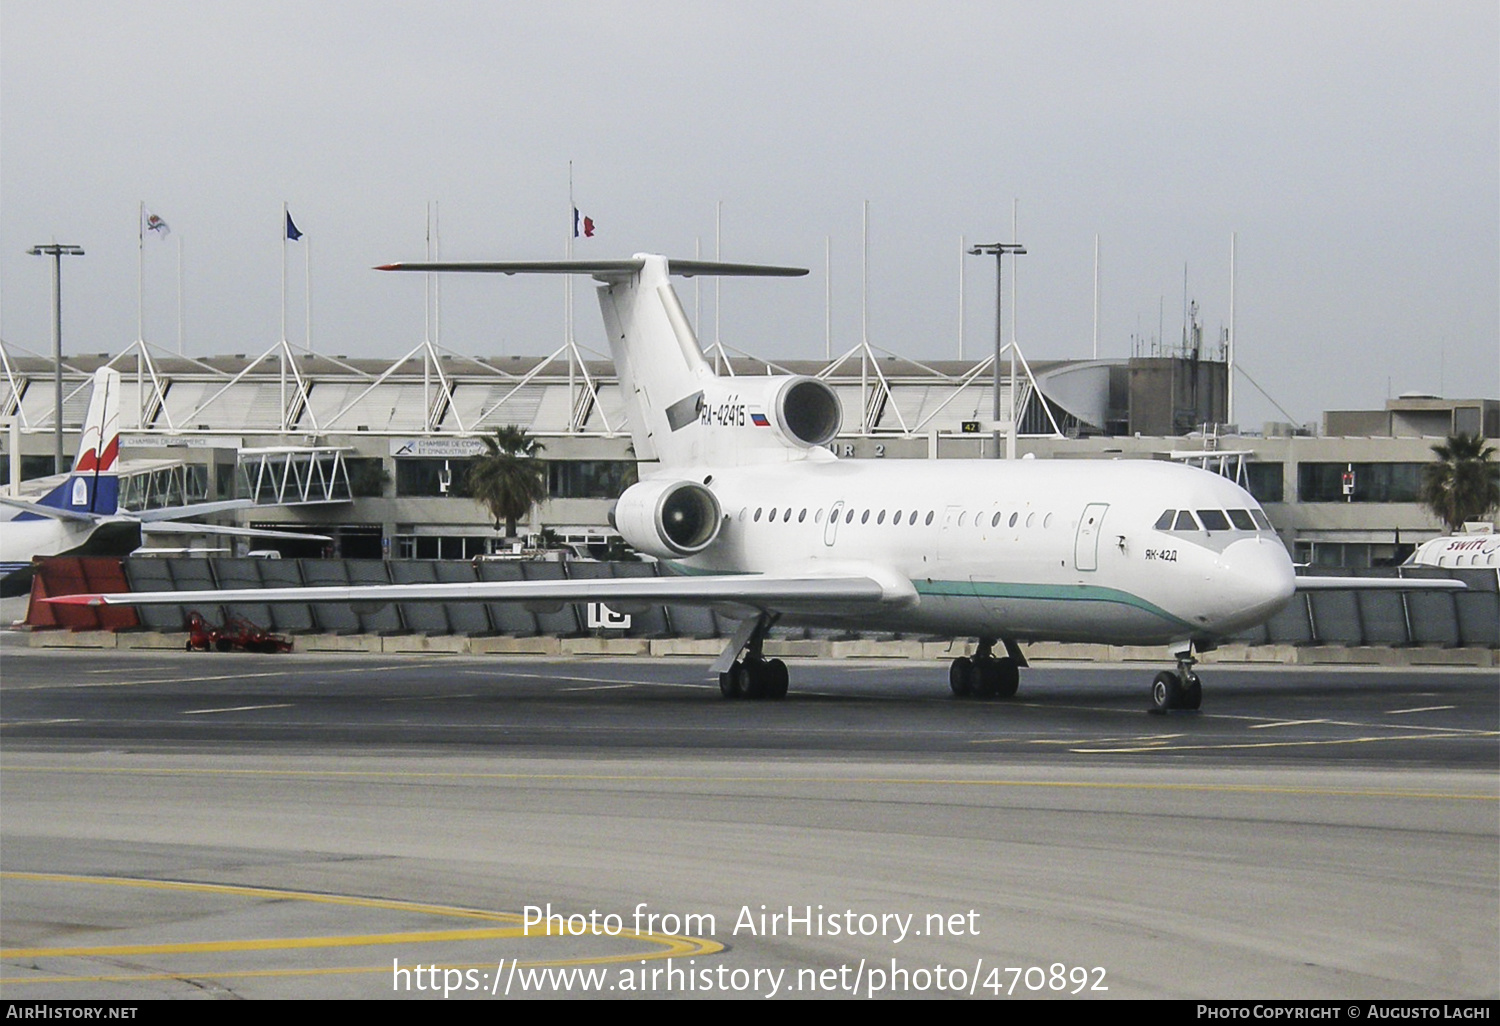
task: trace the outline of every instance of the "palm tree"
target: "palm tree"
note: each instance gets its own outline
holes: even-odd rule
[[[484,504],[494,518],[496,531],[500,531],[503,520],[507,539],[515,537],[517,522],[548,496],[548,480],[546,464],[536,457],[545,447],[520,426],[508,425],[496,429],[494,436],[482,438],[486,451],[469,459],[467,475],[467,489],[472,497]]]
[[[1496,448],[1485,445],[1481,435],[1455,434],[1431,448],[1439,459],[1424,467],[1419,500],[1448,527],[1450,533],[1457,533],[1465,522],[1478,519],[1500,506],[1500,466],[1490,462]]]

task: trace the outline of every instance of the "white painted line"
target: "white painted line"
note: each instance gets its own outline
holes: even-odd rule
[[[281,708],[288,708],[293,707],[291,703],[256,705],[248,706],[202,709],[185,711],[181,715],[188,715],[209,714]]]

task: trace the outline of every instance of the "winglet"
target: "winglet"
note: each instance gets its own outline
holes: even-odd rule
[[[73,594],[60,596],[43,598],[42,601],[56,604],[82,606],[102,606],[110,604],[103,594]]]

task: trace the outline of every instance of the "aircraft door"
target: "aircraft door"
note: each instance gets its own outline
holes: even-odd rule
[[[1095,571],[1097,567],[1098,542],[1103,520],[1108,507],[1108,503],[1091,503],[1085,507],[1079,521],[1075,542],[1075,568],[1080,571]]]
[[[845,502],[841,500],[834,504],[829,513],[828,519],[825,524],[824,539],[825,546],[831,546],[835,543],[838,521],[845,507]]]

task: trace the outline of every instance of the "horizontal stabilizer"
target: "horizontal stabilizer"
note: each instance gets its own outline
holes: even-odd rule
[[[582,274],[604,279],[627,277],[642,270],[646,264],[643,256],[629,259],[477,262],[404,262],[377,266],[376,270],[431,272],[462,272],[516,274]],[[668,259],[668,273],[683,276],[761,276],[794,277],[807,275],[809,270],[802,268],[696,260]]]
[[[49,519],[94,522],[103,518],[98,514],[45,505],[7,497],[0,497],[0,503]]]

